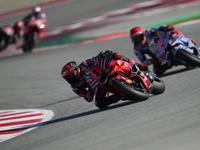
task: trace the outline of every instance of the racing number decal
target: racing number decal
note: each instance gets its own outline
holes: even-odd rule
[[[162,38],[159,42],[157,48],[160,52],[162,51],[162,47],[163,47],[166,41],[166,40]]]

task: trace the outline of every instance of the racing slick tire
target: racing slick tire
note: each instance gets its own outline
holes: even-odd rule
[[[163,93],[165,90],[165,85],[163,81],[157,77],[155,75],[154,79],[155,78],[152,84],[153,84],[153,91],[151,93],[155,95],[157,95]]]
[[[176,57],[183,60],[192,65],[199,66],[200,68],[200,59],[195,55],[193,55],[181,49],[179,49],[176,54]]]

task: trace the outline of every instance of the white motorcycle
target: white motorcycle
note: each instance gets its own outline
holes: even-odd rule
[[[180,65],[191,66],[193,67],[200,66],[200,51],[198,47],[188,38],[176,32],[168,32],[156,31],[156,35],[151,42],[151,43],[149,47],[150,50],[154,55],[157,59],[159,63],[163,64],[167,64],[167,62],[170,66],[172,62],[175,66]]]

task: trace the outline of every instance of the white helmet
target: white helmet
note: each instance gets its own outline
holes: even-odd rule
[[[41,11],[41,7],[37,6],[32,9],[33,14],[39,14]]]

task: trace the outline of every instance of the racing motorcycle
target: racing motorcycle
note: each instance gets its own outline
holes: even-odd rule
[[[155,95],[163,93],[165,90],[165,86],[164,82],[149,71],[142,72],[137,66],[138,65],[133,65],[124,61],[120,60],[106,59],[102,61],[100,61],[100,65],[96,65],[91,69],[87,72],[86,72],[84,76],[85,80],[93,91],[95,96],[98,94],[102,97],[102,94],[106,92],[108,98],[110,94],[120,94],[122,100],[134,100],[141,101],[146,100],[148,99],[150,94],[155,94]]]
[[[179,65],[184,65],[187,67],[193,67],[200,66],[200,52],[199,47],[196,46],[189,38],[184,36],[181,32],[168,32],[156,31],[156,35],[153,39],[151,43],[149,48],[150,50],[154,55],[157,59],[160,64],[166,64],[170,65],[172,64],[176,66]]]
[[[7,48],[7,47],[12,41],[13,36],[14,34],[14,30],[12,29],[13,28],[7,25],[6,25],[0,28],[0,51],[2,51]]]
[[[31,52],[32,50],[39,41],[41,36],[43,35],[46,29],[46,19],[36,19],[35,17],[31,17],[29,23],[25,26],[25,30],[23,44],[22,48],[24,53]]]

